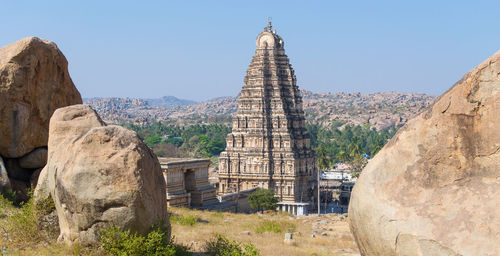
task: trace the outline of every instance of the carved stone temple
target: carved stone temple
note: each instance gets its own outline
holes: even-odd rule
[[[280,200],[280,210],[288,211],[295,214],[301,214],[313,197],[314,182],[316,174],[315,155],[310,146],[310,138],[306,130],[302,99],[296,81],[296,77],[288,58],[285,54],[283,39],[276,32],[269,21],[263,32],[258,35],[256,40],[257,48],[251,62],[244,79],[244,83],[238,102],[238,110],[233,119],[232,131],[226,138],[227,146],[225,151],[221,153],[219,160],[219,194],[232,193],[258,187],[273,189]]]
[[[208,182],[208,171],[210,160],[206,159],[176,158],[158,158],[161,166],[166,184],[167,200],[167,206],[199,207],[209,205],[218,202],[216,196],[216,189]]]

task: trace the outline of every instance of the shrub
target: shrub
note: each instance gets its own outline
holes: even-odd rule
[[[176,223],[185,226],[193,226],[198,223],[198,218],[192,215],[177,215],[171,214],[170,216],[170,220],[172,223]]]
[[[0,195],[0,217],[2,217],[6,215],[7,211],[13,208],[13,201],[4,196],[1,192]]]
[[[6,233],[8,234],[10,239],[17,243],[26,245],[40,242],[41,241],[49,241],[54,238],[58,234],[55,234],[55,228],[46,225],[42,225],[41,220],[47,215],[55,209],[53,200],[49,197],[48,199],[43,201],[40,205],[34,203],[33,198],[32,198],[26,202],[20,202],[20,209],[16,211],[6,218],[6,224],[3,228]],[[2,199],[2,204],[5,204],[5,198]]]
[[[12,204],[10,205],[15,204],[16,200],[16,192],[10,189],[0,189],[0,207],[2,203]]]
[[[217,233],[212,240],[207,241],[205,245],[205,249],[207,254],[213,256],[256,256],[261,255],[259,251],[252,243],[246,244],[242,244],[239,242],[230,240],[224,236]]]
[[[102,248],[109,254],[119,256],[130,256],[134,255],[143,256],[185,256],[192,255],[185,246],[175,244],[169,239],[167,230],[164,225],[158,225],[151,230],[146,236],[143,236],[132,233],[128,230],[122,231],[119,227],[113,226],[101,230],[101,236],[100,236]]]
[[[267,232],[279,233],[288,232],[294,232],[296,228],[296,225],[290,222],[284,221],[272,221],[266,220],[259,223],[256,228],[256,233],[260,233],[259,234]]]
[[[56,209],[55,206],[55,204],[52,198],[49,196],[48,198],[41,200],[37,201],[35,205],[37,212],[43,215],[45,215],[49,214]]]

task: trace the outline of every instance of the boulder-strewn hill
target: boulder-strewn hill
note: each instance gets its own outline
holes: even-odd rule
[[[176,97],[172,96],[162,96],[164,97],[153,99],[146,99],[147,103],[154,106],[159,106],[167,108],[172,108],[170,107],[189,105],[195,104],[198,102],[192,100],[180,99]]]
[[[302,90],[304,109],[307,121],[324,126],[345,124],[360,125],[367,123],[378,129],[384,129],[394,125],[403,125],[409,119],[434,102],[435,96],[413,93],[388,92],[369,94],[339,92],[335,93],[316,93]],[[187,125],[199,123],[208,123],[219,122],[230,124],[231,117],[237,110],[237,97],[220,97],[195,104],[174,104],[170,107],[158,106],[159,100],[152,100],[121,98],[100,98],[86,99],[85,102],[97,110],[104,120],[111,123],[128,122],[133,122],[137,124],[144,124],[155,120],[180,125]]]

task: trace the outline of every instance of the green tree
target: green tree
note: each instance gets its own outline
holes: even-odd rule
[[[328,156],[327,149],[326,151],[326,146],[323,144],[316,149],[317,158],[317,162],[319,169],[326,169],[330,167],[331,166],[331,162]]]
[[[267,189],[261,188],[257,188],[256,191],[252,192],[248,197],[249,202],[251,207],[259,211],[263,212],[263,210],[272,210],[276,209],[279,199],[275,197],[274,192],[275,191]]]
[[[357,137],[353,137],[351,140],[351,142],[348,147],[349,153],[352,159],[353,158],[360,154],[362,154],[363,149],[361,148],[361,144],[359,138]]]
[[[164,146],[170,144],[178,148],[182,155],[196,157],[211,157],[219,155],[222,150],[224,150],[226,141],[225,140],[227,135],[231,130],[231,128],[225,125],[216,124],[204,125],[194,125],[186,127],[181,127],[169,125],[162,122],[153,121],[150,125],[140,126],[129,123],[121,124],[123,126],[136,132],[143,139],[145,143],[153,149],[156,154],[161,155],[172,155],[164,150],[168,147]],[[163,139],[166,137],[170,137],[167,139]]]
[[[156,144],[160,143],[162,141],[162,137],[161,139],[160,135],[153,135],[146,137],[147,138],[143,141],[150,147],[152,147]]]
[[[348,161],[349,159],[349,155],[344,151],[346,150],[340,150],[337,155],[337,159],[342,162]]]
[[[183,144],[183,140],[177,137],[172,137],[167,139],[163,142],[170,144],[175,145],[173,146],[179,147]]]
[[[313,124],[308,124],[307,123],[306,128],[310,137],[311,145],[312,147],[316,147],[317,145],[318,140],[317,139],[320,128],[319,125]]]

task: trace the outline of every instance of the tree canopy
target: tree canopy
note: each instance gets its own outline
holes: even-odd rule
[[[367,124],[362,126],[354,126],[346,125],[341,131],[336,124],[331,127],[322,127],[308,123],[307,128],[311,138],[311,144],[317,155],[317,166],[321,169],[331,168],[335,163],[342,162],[346,162],[351,164],[355,170],[360,171],[366,163],[366,159],[374,156],[397,131],[397,127],[391,127],[390,129],[378,131]]]
[[[187,127],[182,127],[166,125],[161,122],[155,122],[147,126],[139,126],[129,123],[121,125],[137,132],[147,145],[153,149],[157,155],[161,157],[166,156],[173,156],[175,155],[167,155],[172,152],[165,149],[172,147],[166,145],[170,144],[178,149],[175,156],[210,157],[218,156],[225,148],[225,141],[226,135],[232,130],[228,126],[216,124],[202,125],[194,125]]]
[[[366,159],[374,156],[397,131],[397,127],[391,127],[390,129],[378,131],[367,124],[360,126],[353,126],[347,125],[340,129],[340,123],[335,122],[329,127],[322,127],[318,125],[311,124],[307,124],[307,129],[311,139],[311,146],[316,151],[317,159],[317,166],[321,169],[331,168],[335,163],[342,162],[346,162],[351,164],[355,170],[361,170],[366,163]],[[226,136],[232,129],[228,126],[219,124],[197,125],[182,127],[163,124],[162,122],[154,122],[147,126],[139,126],[132,124],[122,124],[127,128],[136,131],[146,144],[152,148],[159,157],[203,157],[215,159],[226,148]]]
[[[259,211],[268,210],[272,210],[276,209],[279,200],[278,198],[274,196],[274,191],[269,189],[259,188],[257,188],[256,191],[252,192],[248,197],[249,202],[251,207]]]

